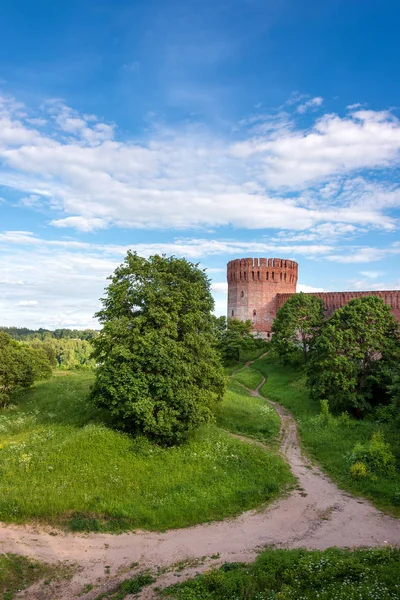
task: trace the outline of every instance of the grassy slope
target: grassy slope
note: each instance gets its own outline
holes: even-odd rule
[[[0,519],[9,522],[22,522],[37,518],[56,524],[66,522],[76,530],[118,530],[137,527],[156,530],[184,526],[229,516],[263,503],[278,494],[292,479],[289,469],[273,448],[269,451],[241,442],[216,426],[205,427],[180,448],[161,449],[141,438],[134,439],[107,426],[102,419],[102,415],[91,407],[86,398],[93,376],[89,373],[71,373],[57,376],[21,397],[18,407],[4,409],[0,413]],[[276,415],[272,412],[262,413],[260,403],[243,394],[243,390],[232,390],[218,414],[220,426],[264,438],[273,437],[276,428]],[[247,403],[249,408],[242,411],[242,405]]]
[[[260,440],[267,443],[271,443],[277,441],[277,437],[280,429],[280,420],[276,411],[263,400],[259,398],[251,396],[243,387],[235,381],[236,376],[234,376],[231,381],[223,402],[218,411],[217,416],[217,424],[221,427],[230,431]]]
[[[230,375],[243,368],[246,362],[252,361],[257,359],[269,349],[267,342],[260,347],[251,350],[247,349],[245,351],[241,351],[240,360],[238,361],[234,361],[228,365],[225,366],[225,374]]]
[[[261,384],[263,378],[259,371],[255,370],[251,368],[243,368],[235,373],[232,378],[248,388],[254,390]]]
[[[260,554],[255,563],[249,565],[234,563],[225,564],[220,570],[213,570],[203,575],[180,584],[175,584],[160,594],[178,600],[318,600],[394,600],[400,597],[400,550],[385,548],[379,549],[349,551],[336,549],[330,549],[323,552],[300,550],[267,550]]]
[[[387,510],[396,515],[400,515],[400,472],[396,478],[381,476],[365,478],[357,481],[349,476],[349,465],[346,456],[350,453],[357,442],[364,442],[370,439],[373,432],[382,430],[386,441],[390,443],[400,465],[400,438],[398,429],[390,425],[363,420],[357,421],[352,419],[332,418],[329,425],[323,425],[315,418],[319,413],[319,405],[309,398],[305,378],[301,371],[280,365],[273,357],[267,356],[256,361],[252,366],[265,376],[267,380],[259,392],[270,400],[275,400],[290,409],[297,419],[301,436],[304,446],[309,452],[338,483],[342,487],[354,493],[371,499],[379,508]]]

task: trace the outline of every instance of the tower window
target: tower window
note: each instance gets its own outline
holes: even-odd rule
[[[244,295],[244,291],[241,292],[241,296],[243,299]]]
[[[282,271],[280,274],[280,281],[282,281]]]
[[[234,316],[234,310],[232,310],[231,315],[233,318]]]
[[[269,278],[269,273],[267,270],[266,275],[266,279],[268,282]]]
[[[286,283],[287,276],[286,271],[284,274],[284,280]]]
[[[255,317],[257,313],[256,314],[256,310],[253,310],[253,317]]]

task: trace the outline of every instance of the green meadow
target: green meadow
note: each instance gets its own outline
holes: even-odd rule
[[[180,447],[162,448],[141,437],[133,437],[112,428],[105,415],[90,404],[88,396],[93,379],[93,373],[68,372],[55,375],[50,381],[38,384],[30,391],[20,396],[16,404],[0,411],[0,521],[20,523],[37,520],[74,530],[101,531],[119,531],[137,528],[161,530],[224,518],[266,503],[277,496],[294,481],[290,471],[276,449],[276,437],[279,430],[279,417],[264,401],[251,397],[236,381],[232,383],[218,412],[216,424],[202,428]],[[262,440],[269,445],[265,448],[232,437],[229,431]]]
[[[163,591],[161,595],[172,600],[395,600],[400,597],[400,549],[383,548],[351,551],[333,548],[325,551],[287,550],[266,550],[260,554],[256,561],[250,564],[236,563],[226,563],[219,570],[215,569],[181,584],[177,583]]]

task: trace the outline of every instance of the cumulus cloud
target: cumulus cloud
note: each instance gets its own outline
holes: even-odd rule
[[[397,224],[390,211],[400,206],[399,191],[387,176],[379,185],[370,180],[369,171],[384,172],[399,165],[400,123],[390,112],[356,109],[344,116],[326,114],[315,120],[311,127],[303,130],[294,119],[301,105],[320,106],[323,99],[315,96],[289,111],[243,120],[240,127],[228,135],[217,135],[206,128],[192,124],[168,129],[155,123],[139,138],[123,140],[114,124],[104,123],[95,115],[81,114],[57,100],[46,103],[41,114],[30,115],[30,111],[11,99],[0,100],[0,184],[24,193],[23,202],[26,207],[45,206],[55,213],[50,225],[88,231],[114,226],[127,228],[178,229],[232,226],[250,229],[273,228],[291,230],[306,230],[327,223],[373,228],[392,228]],[[375,192],[379,192],[379,202],[373,200]]]

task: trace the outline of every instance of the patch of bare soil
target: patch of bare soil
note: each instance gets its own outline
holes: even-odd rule
[[[79,596],[83,600],[93,600],[102,591],[115,589],[117,583],[147,568],[165,570],[154,585],[163,587],[191,576],[223,562],[250,561],[267,545],[284,548],[325,549],[332,546],[349,547],[400,545],[400,521],[382,513],[365,500],[358,499],[338,489],[320,469],[311,463],[302,453],[297,434],[296,422],[289,412],[281,406],[271,402],[282,418],[281,449],[298,481],[297,489],[288,496],[277,501],[265,509],[249,511],[235,518],[162,533],[139,531],[119,535],[101,534],[66,534],[58,531],[56,535],[29,527],[1,525],[0,530],[0,551],[27,555],[46,562],[68,561],[79,565],[79,571],[68,584],[57,583],[57,590],[51,586],[32,588],[20,594],[18,598],[70,600],[85,591],[92,584],[96,589]],[[150,600],[156,597],[152,587],[143,590],[139,598]],[[167,566],[180,563],[189,567],[169,570]],[[259,396],[260,385],[252,395]],[[242,438],[244,444],[252,441]]]

